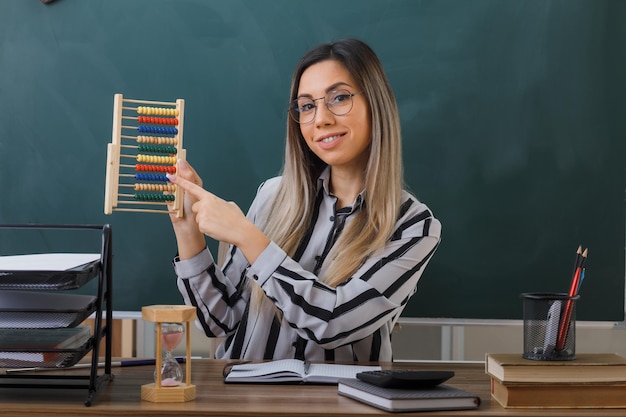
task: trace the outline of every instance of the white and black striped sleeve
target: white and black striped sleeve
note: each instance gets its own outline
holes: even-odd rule
[[[209,250],[205,250],[192,259],[175,262],[175,269],[178,276],[177,286],[186,304],[197,307],[197,323],[209,337],[223,337],[235,331],[246,309],[249,297],[249,290],[245,284],[246,279],[243,274],[224,275],[217,267]],[[231,262],[247,263],[240,253],[231,258]],[[245,270],[244,266],[241,270]]]

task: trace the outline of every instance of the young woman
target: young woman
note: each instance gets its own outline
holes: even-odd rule
[[[292,81],[284,165],[281,177],[270,179],[260,186],[247,216],[233,203],[225,201],[202,188],[200,178],[190,166],[182,163],[178,174],[169,177],[173,183],[185,189],[185,215],[183,219],[171,217],[180,253],[175,263],[179,289],[187,304],[197,306],[198,322],[209,337],[226,337],[215,354],[219,358],[259,360],[293,358],[314,361],[392,361],[391,335],[393,324],[416,289],[419,278],[439,243],[441,226],[427,207],[403,188],[400,125],[395,98],[379,60],[369,46],[358,40],[348,39],[315,47],[303,57],[295,70]],[[226,261],[220,270],[206,247],[205,235],[231,245]]]

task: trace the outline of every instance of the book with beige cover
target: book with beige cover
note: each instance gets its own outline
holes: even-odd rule
[[[610,353],[577,353],[576,359],[564,361],[543,361],[524,359],[521,354],[499,353],[486,353],[485,368],[486,373],[505,384],[514,383],[532,383],[547,384],[564,383],[568,384],[577,383],[626,383],[626,359],[618,354]]]
[[[503,383],[492,376],[491,381],[491,396],[502,406],[506,408],[626,408],[626,383],[609,383],[605,382],[589,383]]]

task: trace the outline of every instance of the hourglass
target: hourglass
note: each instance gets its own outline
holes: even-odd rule
[[[157,305],[142,307],[142,319],[156,323],[156,367],[154,375],[155,382],[141,386],[141,396],[143,400],[154,402],[183,402],[195,399],[196,395],[196,386],[191,384],[190,323],[195,318],[196,308],[190,306]],[[172,356],[172,352],[181,341],[186,334],[186,360],[185,379],[183,383],[183,372],[177,360]],[[165,356],[161,357],[162,347],[165,351]]]
[[[183,376],[182,368],[172,354],[173,350],[178,346],[185,334],[185,329],[182,323],[161,323],[161,336],[162,346],[165,352],[165,356],[162,360],[161,368],[155,369],[155,383],[157,380],[157,373],[160,372],[161,376],[161,386],[178,386],[182,382]]]

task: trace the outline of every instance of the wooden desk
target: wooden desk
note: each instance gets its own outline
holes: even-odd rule
[[[154,368],[150,366],[114,368],[115,378],[97,394],[93,406],[87,408],[83,404],[87,390],[77,389],[56,389],[0,388],[0,408],[2,416],[73,416],[80,415],[103,416],[190,416],[194,415],[211,416],[331,416],[336,415],[351,416],[394,415],[337,394],[337,387],[333,385],[274,385],[252,384],[224,384],[222,376],[223,361],[203,359],[192,361],[192,381],[197,387],[197,399],[191,402],[174,404],[158,404],[140,401],[140,385],[153,381]],[[626,409],[504,409],[490,399],[488,376],[484,372],[484,364],[413,363],[409,364],[399,363],[394,367],[403,368],[454,370],[456,375],[448,383],[481,396],[482,404],[478,410],[464,411],[406,413],[398,414],[403,417],[410,416],[447,416],[454,417],[483,415],[488,416],[558,416],[562,417],[581,416],[625,416]],[[84,372],[76,370],[67,372]]]

